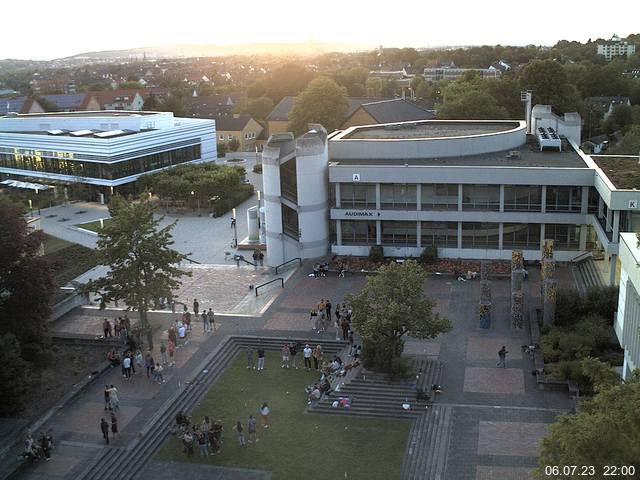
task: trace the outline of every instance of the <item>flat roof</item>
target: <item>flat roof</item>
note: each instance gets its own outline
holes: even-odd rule
[[[427,121],[405,122],[381,125],[363,126],[352,127],[336,138],[338,140],[345,140],[356,139],[369,140],[410,139],[459,137],[481,135],[510,131],[521,126],[520,121],[447,121],[431,120]]]
[[[330,163],[334,165],[355,166],[369,165],[374,166],[401,166],[408,165],[412,166],[475,167],[527,167],[570,168],[589,168],[580,155],[569,145],[563,142],[564,151],[550,150],[539,151],[535,142],[532,138],[528,138],[527,144],[515,149],[475,155],[437,158],[413,159],[343,159],[331,158]],[[515,151],[520,154],[511,155]]]
[[[37,113],[21,114],[10,116],[6,116],[6,118],[22,118],[29,119],[27,118],[52,117],[136,117],[156,115],[164,113],[165,112],[146,111],[103,110],[99,111],[85,111],[63,112],[55,112]]]
[[[591,157],[614,185],[618,189],[640,189],[640,160],[638,156],[629,156],[601,155],[591,155]]]

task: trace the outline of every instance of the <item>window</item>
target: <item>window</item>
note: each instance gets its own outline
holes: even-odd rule
[[[429,222],[423,221],[421,224],[421,246],[425,247],[429,246],[457,248],[458,230],[458,222]]]
[[[342,244],[345,245],[376,245],[376,221],[353,221],[341,220]]]
[[[540,249],[540,224],[525,224],[505,223],[503,226],[503,249]]]
[[[223,132],[221,135],[220,133],[220,140],[223,141],[224,141],[225,136],[224,136]]]
[[[590,185],[588,196],[588,213],[597,215],[599,208],[599,202],[600,196],[596,188]]]
[[[297,203],[297,179],[296,158],[292,158],[280,166],[280,181],[281,193],[283,197]]]
[[[551,186],[547,186],[546,193],[546,212],[581,212],[581,195],[582,187]]]
[[[504,190],[504,211],[541,211],[541,186],[505,185]]]
[[[422,210],[458,210],[458,184],[423,184],[421,187],[421,200]]]
[[[366,209],[376,209],[376,188],[375,184],[365,184],[355,183],[357,184],[342,183],[340,186],[340,196],[341,208]]]
[[[233,140],[234,136],[232,134],[228,134],[228,139],[229,141]]]
[[[554,249],[559,250],[579,250],[580,229],[580,225],[549,224],[545,224],[545,238],[554,240]]]
[[[299,228],[298,215],[297,211],[291,208],[286,205],[282,204],[282,219],[283,233],[295,239],[295,240],[299,240]]]
[[[414,247],[417,245],[417,238],[416,234],[417,230],[416,222],[396,221],[381,221],[382,233],[382,244],[385,245],[395,246]]]
[[[417,193],[415,184],[381,184],[381,209],[404,210],[416,210]]]
[[[462,222],[462,248],[498,249],[499,245],[499,223],[470,222]]]
[[[248,140],[249,139],[249,135],[250,134],[246,133],[244,135],[245,140]]]
[[[499,211],[500,203],[500,189],[499,185],[463,185],[463,202],[462,206],[464,211],[465,210]]]

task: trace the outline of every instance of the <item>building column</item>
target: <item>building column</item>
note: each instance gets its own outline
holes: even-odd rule
[[[615,284],[616,277],[617,261],[617,256],[616,254],[612,254],[609,266],[609,286],[614,286]]]
[[[421,210],[421,185],[419,182],[416,186],[416,210],[419,211]]]
[[[546,185],[543,185],[541,189],[541,213],[546,213],[546,192],[547,188]]]
[[[416,244],[417,248],[422,248],[421,245],[421,221],[418,220],[416,223],[416,234],[417,242]]]
[[[602,197],[599,196],[598,207],[598,218],[602,218],[604,214],[604,202],[602,198]]]
[[[336,220],[336,242],[337,246],[342,246],[342,239],[341,224],[341,220]]]
[[[581,214],[585,215],[588,214],[588,207],[589,191],[589,187],[582,186],[581,209]]]
[[[504,225],[503,223],[499,223],[499,242],[498,249],[501,250],[503,249],[503,239],[504,229]]]
[[[376,193],[376,210],[380,210],[381,208],[381,187],[379,183],[376,183],[375,189]],[[378,244],[380,244],[379,241]]]
[[[579,247],[579,250],[583,252],[586,251],[587,234],[588,230],[588,226],[586,225],[580,225]]]
[[[335,186],[335,196],[336,194],[335,202],[336,208],[341,208],[341,183],[336,181]]]
[[[545,234],[545,225],[544,223],[540,225],[540,245],[538,250],[539,250],[541,253],[544,246]]]
[[[381,222],[380,220],[376,220],[376,245],[381,245],[381,238],[382,234],[381,229]]]
[[[462,211],[463,195],[463,186],[462,184],[458,184],[458,211]]]
[[[618,243],[619,230],[620,220],[620,210],[617,210],[613,211],[613,231],[612,242]]]
[[[458,222],[457,227],[457,231],[458,243],[457,248],[460,249],[462,248],[462,222]]]
[[[606,220],[606,232],[610,232],[614,229],[612,227],[613,221],[613,211],[609,208],[607,209]]]
[[[505,198],[505,185],[501,184],[499,188],[499,210],[502,214],[504,212]],[[499,249],[502,249],[501,245]],[[501,244],[501,239],[500,241],[500,246]]]

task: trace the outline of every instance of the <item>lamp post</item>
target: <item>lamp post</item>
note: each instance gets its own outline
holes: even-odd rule
[[[199,197],[196,198],[197,202],[197,213],[199,217],[200,215],[200,206]],[[195,196],[195,191],[192,190],[191,192],[192,198]]]
[[[30,215],[32,218],[33,214],[33,208],[32,201],[30,198],[28,201],[29,205]]]
[[[258,229],[260,229],[260,213],[261,195],[261,191],[259,190],[257,190],[257,194],[258,206],[257,219]]]
[[[232,221],[234,232],[234,248],[237,248],[238,244],[237,231],[237,223],[236,210],[235,206],[232,210]]]

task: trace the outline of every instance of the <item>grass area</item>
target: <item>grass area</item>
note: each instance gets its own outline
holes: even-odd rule
[[[225,443],[221,454],[203,459],[196,448],[195,456],[189,458],[183,453],[180,439],[171,437],[157,454],[157,459],[211,464],[272,471],[273,480],[289,480],[294,479],[319,480],[340,478],[369,480],[378,479],[390,480],[400,478],[401,466],[410,427],[409,420],[389,420],[305,414],[306,398],[304,387],[316,380],[317,374],[302,370],[281,370],[277,352],[267,352],[265,369],[261,374],[246,369],[245,355],[241,352],[192,413],[193,422],[200,422],[205,415],[221,420],[225,430]],[[240,447],[233,427],[239,419],[245,428],[249,414],[259,419],[259,407],[266,401],[271,409],[269,429],[259,429],[258,443]]]
[[[89,270],[97,265],[95,255],[95,251],[84,246],[72,243],[47,235],[44,244],[45,257],[50,261],[53,269],[54,282],[59,286],[63,286],[75,278]]]
[[[97,233],[100,229],[100,222],[101,221],[98,220],[94,221],[81,224],[76,225],[77,227],[92,231]],[[104,219],[103,222],[106,227],[110,221],[111,223],[111,219],[107,218],[109,219]]]

